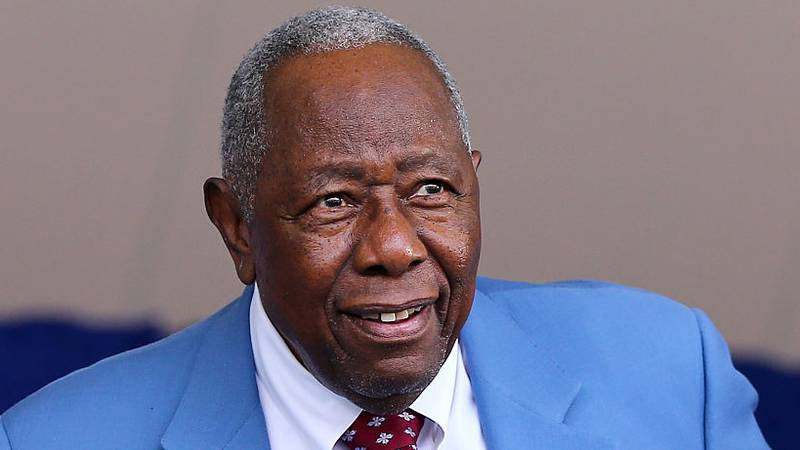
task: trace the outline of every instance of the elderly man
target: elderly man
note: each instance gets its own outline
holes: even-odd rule
[[[241,297],[210,318],[158,343],[109,359],[60,380],[20,403],[1,418],[0,449],[111,448],[224,449],[269,448],[275,449],[766,449],[753,416],[756,393],[731,364],[725,344],[705,315],[650,293],[607,284],[579,282],[533,285],[475,278],[481,245],[477,171],[482,155],[470,147],[466,118],[456,86],[442,62],[424,42],[401,25],[372,10],[335,7],[313,11],[293,19],[266,35],[248,54],[232,78],[225,106],[222,147],[223,178],[209,178],[204,187],[207,210],[230,252],[239,279],[248,286]]]

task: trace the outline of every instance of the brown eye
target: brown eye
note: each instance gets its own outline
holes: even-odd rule
[[[342,197],[337,195],[331,195],[324,198],[322,202],[325,207],[330,208],[335,208],[340,207],[344,205],[344,201]]]
[[[427,182],[420,186],[420,188],[414,194],[414,196],[426,196],[435,195],[440,193],[444,190],[444,186],[441,182],[431,181],[432,182]]]

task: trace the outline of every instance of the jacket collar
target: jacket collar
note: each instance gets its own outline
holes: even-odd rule
[[[512,317],[503,305],[477,289],[471,314],[461,333],[461,344],[464,350],[467,368],[487,445],[491,449],[504,449],[541,447],[554,450],[567,449],[614,449],[614,441],[575,430],[564,423],[568,413],[581,388],[581,383],[562,370],[535,338]]]
[[[182,399],[161,440],[162,447],[171,450],[185,450],[203,448],[223,449],[268,448],[268,438],[257,389],[248,323],[249,306],[253,288],[248,285],[242,296],[215,315],[209,324],[209,328],[197,352],[195,364]]]

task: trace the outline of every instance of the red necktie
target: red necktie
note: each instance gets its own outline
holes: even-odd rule
[[[408,409],[399,414],[383,416],[378,416],[365,411],[361,413],[347,431],[342,435],[341,440],[352,450],[403,450],[416,449],[417,438],[424,421],[423,417],[412,410]]]

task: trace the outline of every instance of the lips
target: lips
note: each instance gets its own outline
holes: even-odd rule
[[[346,320],[354,334],[361,336],[371,342],[384,344],[399,343],[406,341],[412,341],[424,335],[432,322],[432,303],[410,307],[395,311],[375,311],[352,314],[345,314]]]

